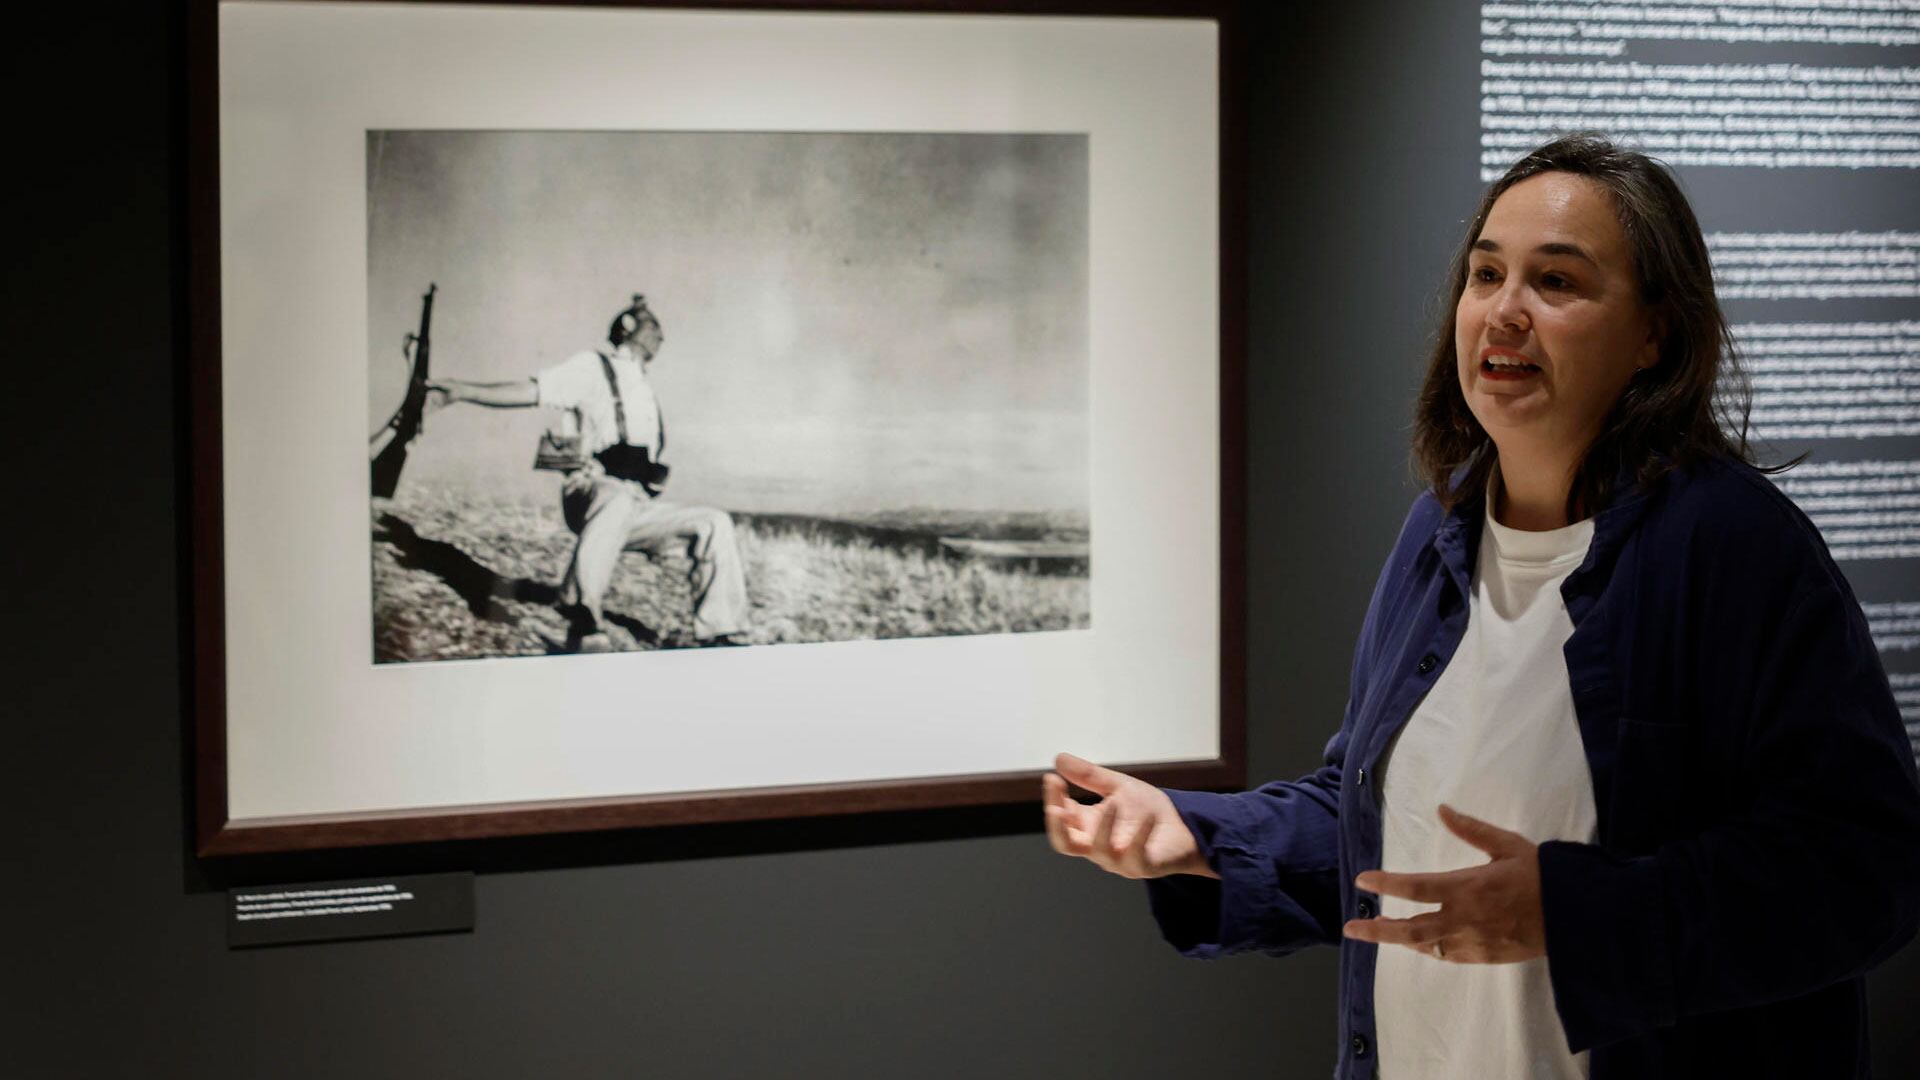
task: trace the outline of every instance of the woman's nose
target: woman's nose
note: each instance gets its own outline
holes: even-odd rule
[[[1521,286],[1509,281],[1496,294],[1488,310],[1489,325],[1506,329],[1525,330],[1530,324],[1530,315],[1526,307],[1524,292]]]

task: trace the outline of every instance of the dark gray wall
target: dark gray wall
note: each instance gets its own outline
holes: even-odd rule
[[[1031,809],[698,830],[204,866],[187,857],[179,525],[180,399],[178,25],[159,5],[132,16],[42,15],[16,33],[15,103],[35,150],[15,166],[6,290],[9,626],[5,712],[8,817],[6,999],[0,1008],[0,1076],[841,1076],[909,1070],[919,1075],[1323,1076],[1334,1064],[1334,952],[1200,964],[1179,959],[1157,941],[1138,887],[1050,855]],[[1462,158],[1474,137],[1473,20],[1434,4],[1299,5],[1255,27],[1252,99],[1252,769],[1259,778],[1308,770],[1340,715],[1353,633],[1405,506],[1404,429],[1436,276],[1476,191]],[[471,935],[236,952],[223,948],[223,892],[229,884],[460,867],[478,869],[479,929]],[[1920,995],[1920,954],[1910,949],[1874,976],[1876,1060],[1885,1076],[1920,1075],[1920,1042],[1905,1014]]]

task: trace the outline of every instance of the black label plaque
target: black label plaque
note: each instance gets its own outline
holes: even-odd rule
[[[444,873],[276,886],[255,886],[230,890],[228,938],[230,948],[473,930],[474,922],[473,877],[471,872]]]

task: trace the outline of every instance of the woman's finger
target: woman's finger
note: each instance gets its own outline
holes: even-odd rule
[[[1068,817],[1064,803],[1068,802],[1065,781],[1055,774],[1050,773],[1042,778],[1043,798],[1043,815],[1049,841],[1054,850],[1062,854],[1077,854],[1071,849],[1068,835]]]
[[[1422,873],[1369,870],[1356,876],[1355,883],[1360,890],[1425,903],[1445,903],[1466,883],[1465,876],[1470,873],[1484,872],[1485,866],[1452,871]]]
[[[1071,754],[1061,753],[1055,759],[1055,768],[1067,781],[1103,797],[1112,794],[1128,777],[1124,774],[1108,769]]]
[[[1150,865],[1147,855],[1148,843],[1157,823],[1151,816],[1141,820],[1120,857],[1121,864],[1134,876],[1143,878],[1154,875],[1154,868]]]
[[[1504,829],[1459,811],[1448,805],[1442,803],[1438,808],[1438,815],[1448,829],[1471,845],[1488,854],[1496,856],[1522,854],[1534,845],[1522,834]]]
[[[1049,842],[1061,854],[1077,857],[1090,857],[1087,831],[1060,809],[1050,806],[1043,810],[1048,822]]]
[[[1109,840],[1108,852],[1117,864],[1122,861],[1139,829],[1140,821],[1130,816],[1123,809],[1116,811],[1113,832]]]
[[[1343,925],[1343,934],[1348,937],[1378,944],[1393,944],[1422,949],[1453,931],[1451,920],[1443,911],[1434,911],[1403,919],[1381,917],[1351,920]]]
[[[1071,802],[1066,781],[1056,773],[1048,773],[1042,776],[1042,787],[1043,805],[1064,807]]]
[[[1112,840],[1117,814],[1117,804],[1111,799],[1102,802],[1097,809],[1097,820],[1089,845],[1089,857],[1104,869],[1113,869]]]
[[[1064,779],[1053,777],[1054,796],[1048,800],[1045,809],[1051,827],[1057,827],[1062,845],[1059,850],[1066,854],[1081,857],[1087,856],[1091,831],[1090,818],[1094,812],[1068,796]]]

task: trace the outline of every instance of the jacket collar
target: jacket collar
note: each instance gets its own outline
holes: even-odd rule
[[[1562,590],[1576,623],[1588,604],[1576,604],[1575,597],[1590,599],[1600,581],[1595,572],[1611,566],[1619,549],[1638,523],[1654,490],[1636,481],[1632,467],[1624,467],[1616,473],[1613,500],[1594,516],[1594,532],[1585,560],[1563,581]],[[1464,498],[1445,515],[1431,543],[1463,597],[1470,595],[1471,569],[1475,565],[1485,517],[1484,492]],[[1457,490],[1470,466],[1465,463],[1455,469],[1448,482]]]

